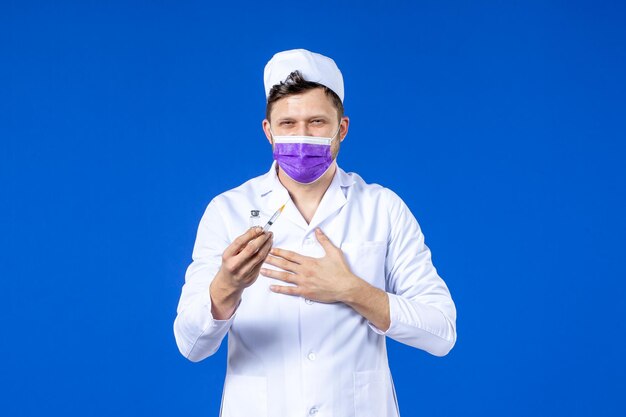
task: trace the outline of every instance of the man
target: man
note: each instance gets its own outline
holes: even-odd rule
[[[175,338],[182,355],[195,362],[214,354],[228,332],[228,364],[221,409],[222,417],[303,416],[399,416],[387,358],[385,336],[438,356],[447,354],[456,341],[456,309],[446,286],[434,268],[419,225],[403,201],[391,191],[378,185],[365,183],[357,174],[343,172],[335,162],[350,123],[343,113],[343,77],[332,59],[301,49],[277,53],[266,65],[264,76],[267,106],[263,129],[272,147],[275,161],[270,171],[212,199],[200,223],[192,263],[188,269],[174,325]],[[248,228],[250,210],[259,210],[264,224],[284,204],[284,209],[267,233],[260,228]]]

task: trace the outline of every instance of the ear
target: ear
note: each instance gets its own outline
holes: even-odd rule
[[[267,139],[270,144],[272,144],[272,139],[270,129],[270,122],[266,119],[264,119],[262,123],[262,127]]]
[[[349,126],[349,119],[347,116],[343,116],[340,122],[340,130],[339,132],[340,142],[344,142],[343,141],[347,135]]]

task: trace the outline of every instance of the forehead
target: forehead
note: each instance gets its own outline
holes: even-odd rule
[[[326,94],[322,88],[318,88],[299,94],[291,95],[280,99],[273,104],[271,115],[272,119],[284,118],[305,119],[313,115],[324,115],[330,118],[337,118],[337,111],[331,99]]]

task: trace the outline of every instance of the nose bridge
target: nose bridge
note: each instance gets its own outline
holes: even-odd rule
[[[295,133],[299,136],[311,136],[309,129],[309,126],[307,122],[303,120],[299,120],[297,124],[297,133]]]

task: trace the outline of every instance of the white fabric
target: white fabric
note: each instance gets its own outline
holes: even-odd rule
[[[274,143],[287,143],[291,144],[298,143],[318,145],[323,145],[330,146],[332,142],[332,138],[319,137],[305,136],[273,136]]]
[[[385,336],[438,356],[446,355],[456,342],[456,310],[447,287],[431,263],[431,255],[417,221],[403,202],[395,193],[378,185],[365,183],[358,174],[337,171],[310,224],[306,223],[277,177],[274,164],[269,172],[218,196],[210,202],[200,222],[192,263],[188,268],[174,324],[175,338],[181,353],[191,361],[200,361],[215,353],[228,332],[228,360],[221,415],[227,417],[303,416],[308,415],[342,417],[394,417],[399,415],[387,358]],[[212,319],[209,286],[220,265],[223,250],[239,235],[247,231],[250,210],[259,209],[262,225],[285,201],[289,201],[273,227],[274,247],[292,250],[308,256],[320,257],[325,254],[313,231],[319,226],[336,246],[341,247],[354,274],[389,293],[391,324],[386,332],[379,330],[348,306],[340,303],[326,304],[271,292],[268,286],[285,283],[262,276],[245,291],[234,315],[228,320]]]
[[[275,85],[285,81],[288,76],[294,71],[299,70],[302,74],[305,80],[321,84],[329,88],[338,95],[342,102],[344,101],[344,86],[342,74],[333,59],[304,49],[295,49],[277,53],[267,63],[264,70],[264,85],[267,98],[272,87]]]

